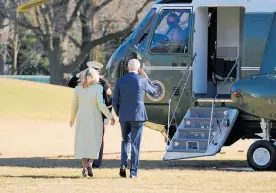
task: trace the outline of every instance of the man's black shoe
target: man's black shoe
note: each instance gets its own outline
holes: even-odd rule
[[[120,169],[119,175],[124,178],[126,178],[126,168],[123,164]]]

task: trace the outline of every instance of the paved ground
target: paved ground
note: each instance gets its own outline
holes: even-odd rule
[[[0,132],[0,152],[2,156],[9,157],[35,156],[39,157],[56,156],[60,155],[64,156],[73,154],[74,134],[74,129],[69,127],[69,123],[65,122],[59,122],[20,120],[13,121],[0,119],[0,123],[1,127]],[[143,151],[163,151],[165,148],[164,137],[159,132],[146,128],[145,127],[143,134],[141,149]],[[120,152],[121,137],[119,125],[117,123],[116,126],[108,126],[105,135],[105,154]]]
[[[74,134],[74,129],[69,127],[68,122],[59,122],[20,120],[13,121],[10,119],[0,119],[0,123],[1,127],[0,132],[0,149],[1,157],[35,157],[62,156],[69,156],[73,154]],[[158,132],[145,127],[144,129],[141,148],[142,152],[155,151],[164,151],[165,149],[164,137]],[[105,135],[105,154],[116,153],[120,152],[121,137],[120,132],[120,128],[118,124],[114,126],[108,126]],[[223,149],[225,151],[246,151],[248,147],[253,141],[240,141],[229,148],[228,147]]]

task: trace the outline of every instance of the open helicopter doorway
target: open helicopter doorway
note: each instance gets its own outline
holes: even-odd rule
[[[193,65],[193,92],[195,98],[204,100],[213,98],[231,100],[231,87],[234,82],[239,79],[240,73],[240,58],[242,54],[242,47],[243,25],[245,12],[245,8],[241,7],[199,7],[195,12],[195,18],[194,27],[195,31],[193,39],[194,43],[193,44],[194,53],[198,53]]]

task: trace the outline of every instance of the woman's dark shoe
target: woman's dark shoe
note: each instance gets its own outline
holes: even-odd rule
[[[83,177],[87,177],[88,175],[88,169],[87,168],[83,168],[82,173]]]
[[[88,166],[87,168],[88,174],[88,176],[93,177],[93,174],[92,167]]]

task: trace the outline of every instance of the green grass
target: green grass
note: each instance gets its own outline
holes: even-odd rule
[[[53,120],[51,121],[60,120],[68,120],[70,112],[70,107],[73,93],[72,89],[64,87],[46,84],[27,81],[18,80],[10,79],[4,79],[0,78],[1,91],[0,100],[0,116],[5,118],[20,119]]]
[[[73,90],[69,88],[61,86],[57,86],[46,84],[27,81],[11,79],[6,79],[0,78],[1,91],[0,100],[0,117],[11,118],[37,120],[53,120],[51,121],[59,120],[61,121],[70,119],[69,118],[71,101],[72,97]],[[154,124],[147,121],[146,126],[161,132],[165,129],[160,125]]]
[[[124,192],[147,193],[179,193],[183,192],[194,193],[200,193],[204,192],[209,193],[234,193],[238,192],[249,193],[258,193],[263,192],[270,193],[274,193],[276,189],[275,184],[276,176],[275,172],[246,172],[224,171],[217,170],[212,167],[217,166],[225,166],[229,164],[239,166],[244,165],[244,161],[225,161],[227,155],[221,155],[216,158],[221,160],[215,160],[211,158],[204,161],[194,160],[190,160],[178,162],[164,162],[160,161],[160,153],[142,153],[140,165],[139,177],[134,180],[128,178],[124,179],[120,178],[118,174],[118,167],[119,161],[116,154],[110,157],[106,156],[104,163],[104,168],[94,170],[94,179],[89,178],[85,179],[81,177],[80,160],[56,158],[52,158],[44,159],[42,163],[35,160],[39,158],[10,158],[6,160],[7,166],[1,167],[0,174],[0,192],[11,193],[37,193],[35,192],[46,193],[52,192],[61,193],[84,193],[88,192],[99,193],[119,193]],[[18,163],[15,167],[7,167],[12,164],[10,162]]]

